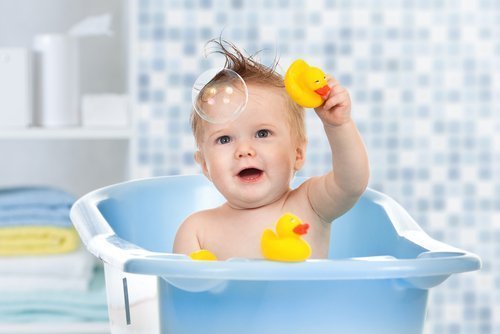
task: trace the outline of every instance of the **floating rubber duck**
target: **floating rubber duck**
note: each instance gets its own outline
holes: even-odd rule
[[[285,75],[284,82],[286,90],[294,101],[303,107],[308,108],[316,108],[323,104],[324,100],[328,95],[330,91],[325,73],[319,68],[309,66],[303,59],[298,59],[291,64]]]
[[[308,243],[300,237],[307,233],[310,224],[303,224],[301,220],[296,216],[290,213],[286,213],[279,218],[276,227],[276,233],[269,229],[266,229],[263,234],[261,240],[261,250],[264,257],[269,260],[279,261],[294,262],[304,261],[311,256],[311,249]]]
[[[190,255],[189,253],[189,257],[194,260],[214,261],[217,261],[217,257],[211,252],[205,249],[203,249],[191,253]]]

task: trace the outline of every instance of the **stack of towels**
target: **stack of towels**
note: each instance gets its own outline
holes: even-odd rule
[[[107,312],[105,290],[102,269],[97,267],[93,257],[84,250],[69,218],[69,211],[76,198],[58,189],[43,187],[24,187],[0,190],[0,322],[6,323],[34,321],[69,322],[107,322]]]

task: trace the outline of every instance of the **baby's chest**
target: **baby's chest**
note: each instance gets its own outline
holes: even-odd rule
[[[219,229],[210,233],[208,233],[204,239],[202,247],[215,253],[220,260],[225,260],[232,257],[255,258],[262,258],[260,247],[260,241],[263,231],[242,229],[236,230],[233,228],[229,228],[225,229]]]

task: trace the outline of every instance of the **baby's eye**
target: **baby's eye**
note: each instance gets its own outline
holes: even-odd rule
[[[221,136],[216,139],[216,143],[221,144],[225,144],[230,143],[231,139],[229,136],[225,135],[223,136]]]
[[[257,131],[256,136],[258,138],[265,138],[269,136],[270,134],[270,130],[264,129],[260,129],[262,130]]]

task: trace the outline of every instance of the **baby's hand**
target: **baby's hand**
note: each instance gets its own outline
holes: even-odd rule
[[[351,100],[348,91],[343,87],[340,84],[333,76],[329,81],[329,85],[331,88],[330,92],[326,98],[324,104],[314,109],[322,121],[324,125],[331,126],[339,126],[348,122],[351,120]]]

